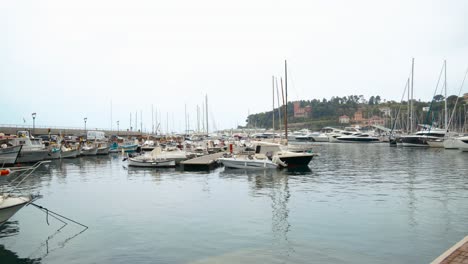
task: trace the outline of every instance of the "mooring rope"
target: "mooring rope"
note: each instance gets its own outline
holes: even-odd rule
[[[51,216],[55,216],[54,215],[67,220],[83,227],[86,229],[90,228],[89,227],[85,225],[74,220],[64,216],[40,205],[36,204],[32,202],[28,204],[30,204],[38,208],[47,212],[47,216],[49,214],[51,214]],[[62,222],[66,224],[66,222],[62,221]]]

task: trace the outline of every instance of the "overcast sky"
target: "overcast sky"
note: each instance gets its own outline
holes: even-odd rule
[[[120,129],[129,128],[130,112],[143,112],[144,127],[151,131],[151,104],[158,112],[165,131],[168,115],[170,130],[184,131],[184,105],[188,108],[192,128],[196,128],[196,107],[203,105],[204,95],[208,95],[210,130],[244,125],[248,113],[270,111],[272,107],[272,75],[284,76],[284,60],[288,59],[289,99],[318,99],[349,95],[379,95],[383,98],[399,101],[411,67],[411,58],[415,58],[414,96],[428,102],[433,96],[439,72],[445,58],[448,64],[448,94],[457,94],[468,64],[468,1],[395,0],[391,1],[335,1],[331,0],[281,1],[247,0],[225,1],[220,0],[122,1],[111,0],[105,1],[40,1],[0,1],[0,84],[2,103],[0,124],[32,124],[31,113],[37,112],[36,125],[82,127],[87,116],[87,128],[116,128],[116,121],[120,120]],[[111,124],[111,100],[113,108]]]

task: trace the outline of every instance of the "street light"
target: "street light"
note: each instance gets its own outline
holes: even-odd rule
[[[117,121],[117,136],[119,133],[119,121]]]
[[[33,123],[33,134],[35,134],[35,123],[36,113],[34,113],[36,112],[32,113]]]
[[[84,128],[85,130],[85,135],[87,133],[86,128],[87,117],[85,117],[84,120],[84,126],[85,124]]]

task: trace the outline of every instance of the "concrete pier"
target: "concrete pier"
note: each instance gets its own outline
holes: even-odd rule
[[[465,237],[465,238],[460,241],[441,255],[432,262],[430,263],[433,264],[468,264],[468,236]]]
[[[74,135],[78,136],[81,135],[85,135],[85,130],[84,128],[62,127],[42,127],[35,126],[34,130],[32,126],[18,125],[0,125],[0,133],[15,135],[17,134],[17,131],[29,131],[35,135],[47,135],[49,132],[54,135],[60,135],[58,134],[67,135]],[[121,136],[140,136],[144,134],[138,131],[115,130],[101,129],[97,128],[93,128],[87,127],[86,131],[100,131],[105,132],[106,136],[116,135]]]

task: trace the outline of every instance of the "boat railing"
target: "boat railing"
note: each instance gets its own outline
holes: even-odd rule
[[[32,175],[32,173],[42,165],[51,162],[50,160],[43,160],[45,161],[40,161],[31,166],[27,166],[15,167],[9,168],[11,172],[11,175],[17,175],[13,179],[6,184],[2,186],[1,185],[2,190],[0,190],[0,193],[5,193],[9,194],[15,192],[22,192],[20,191],[19,191],[19,187],[28,177]],[[5,187],[7,190],[6,192],[4,189]]]

